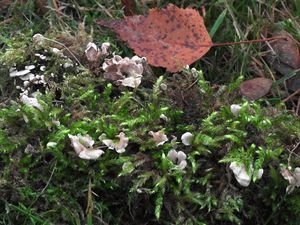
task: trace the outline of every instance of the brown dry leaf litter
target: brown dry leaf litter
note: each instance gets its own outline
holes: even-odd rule
[[[142,57],[146,57],[149,64],[159,67],[165,67],[168,71],[173,72],[179,71],[187,65],[191,64],[206,54],[209,50],[212,43],[211,39],[205,27],[203,19],[196,10],[189,8],[183,9],[179,8],[172,4],[169,4],[165,9],[150,9],[149,14],[145,16],[140,15],[136,16],[126,17],[123,19],[108,21],[99,20],[97,24],[108,27],[115,31],[120,37],[124,41],[133,49],[136,54]]]
[[[271,48],[267,55],[266,54],[266,59],[271,66],[277,71],[284,76],[288,76],[290,74],[295,70],[300,69],[300,56],[298,44],[291,36],[287,31],[281,30],[282,31],[277,31],[272,34],[273,37],[278,36],[282,36],[287,38],[279,40],[270,43]],[[290,90],[295,91],[300,88],[300,72],[297,72],[296,75],[291,78],[287,81],[287,85]]]
[[[267,94],[270,90],[272,85],[272,80],[265,78],[257,78],[249,80],[248,80],[241,83],[240,88],[242,94],[250,100],[256,100]]]

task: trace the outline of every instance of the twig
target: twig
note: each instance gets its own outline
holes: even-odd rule
[[[98,221],[104,225],[110,225],[104,221],[98,216],[96,216],[94,215],[93,217],[98,220],[100,220]]]
[[[300,106],[300,96],[298,99],[298,102],[296,110],[296,115],[298,115]]]
[[[300,87],[299,89],[294,92],[294,93],[290,95],[286,98],[282,101],[285,102],[286,102],[293,97],[299,93],[300,93]]]
[[[105,10],[103,9],[93,8],[80,6],[78,8],[79,11],[84,12],[91,12],[89,11],[96,12],[105,12],[106,14],[107,9]]]
[[[56,0],[52,0],[52,3],[55,9],[57,16],[60,16],[61,14],[57,3]]]
[[[192,84],[188,86],[185,90],[186,92],[188,90],[196,84],[199,80],[199,78],[197,78]]]
[[[47,188],[49,186],[50,182],[51,181],[55,171],[56,167],[56,162],[54,166],[54,167],[48,180],[45,186],[42,190],[40,194],[40,196],[43,192],[44,194],[44,192]]]
[[[48,180],[45,186],[42,190],[33,201],[29,206],[29,207],[33,206],[40,196],[42,195],[49,185],[51,181],[53,176],[56,169],[57,161],[55,161],[54,167]]]
[[[295,147],[291,150],[287,150],[289,151],[288,164],[289,169],[291,165],[290,166],[291,155],[293,154],[297,156],[295,157],[300,157],[298,154],[294,153],[294,152],[298,147],[300,144],[300,142],[298,142]]]
[[[277,36],[279,37],[274,37],[262,39],[252,40],[247,40],[236,42],[231,42],[217,43],[213,43],[209,44],[197,45],[200,47],[213,47],[222,46],[231,45],[246,44],[250,44],[264,42],[275,40],[282,39],[286,39],[286,37],[284,36]]]
[[[95,2],[102,10],[103,8],[103,10],[109,17],[113,18],[112,14],[107,10],[109,9],[107,9],[102,5],[99,3]]]
[[[72,56],[77,62],[80,66],[83,66],[77,58],[69,48],[62,43],[55,40],[54,40],[44,37],[45,40],[58,44],[64,47]]]
[[[276,55],[276,53],[274,49],[272,47],[268,41],[266,41],[267,46],[269,47],[273,55]],[[261,36],[264,40],[266,38],[261,34]]]

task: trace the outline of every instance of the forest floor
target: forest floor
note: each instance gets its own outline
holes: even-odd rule
[[[271,0],[267,1],[245,0],[200,1],[192,0],[145,0],[141,1],[87,0],[28,0],[2,0],[0,8],[0,224],[118,224],[122,225],[167,224],[189,225],[198,224],[279,224],[298,225],[300,216],[300,80],[300,2],[296,0]],[[128,8],[130,2],[137,2],[127,13],[142,15],[148,14],[150,8],[164,8],[171,3],[182,9],[193,8],[200,13],[213,43],[235,42],[260,39],[285,35],[284,40],[213,47],[200,59],[177,72],[168,72],[165,68],[151,65],[153,61],[135,56],[134,51],[111,30],[99,25],[98,20],[111,20],[124,17],[124,6]],[[154,51],[163,52],[163,48]]]

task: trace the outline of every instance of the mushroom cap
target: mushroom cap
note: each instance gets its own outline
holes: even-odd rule
[[[187,146],[189,146],[191,143],[194,136],[192,133],[188,132],[184,133],[181,137],[182,143]]]

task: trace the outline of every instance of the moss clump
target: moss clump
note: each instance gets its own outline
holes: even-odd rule
[[[261,106],[260,102],[252,103],[244,101],[238,116],[232,114],[228,104],[213,110],[209,109],[196,121],[186,120],[184,112],[174,106],[172,98],[168,98],[168,89],[164,91],[160,87],[164,80],[163,76],[159,78],[152,88],[142,87],[135,90],[120,88],[85,70],[76,74],[66,69],[60,79],[54,78],[43,90],[43,94],[39,95],[38,101],[43,107],[43,111],[23,104],[17,100],[9,102],[0,112],[1,139],[1,202],[10,210],[10,214],[2,213],[5,222],[22,223],[45,221],[51,223],[83,223],[86,219],[85,209],[93,202],[93,209],[89,211],[96,224],[98,217],[109,223],[131,224],[151,220],[166,224],[170,222],[180,224],[209,223],[211,217],[215,217],[217,221],[227,221],[239,224],[246,219],[244,215],[253,201],[259,201],[260,205],[254,206],[265,208],[269,204],[266,197],[270,194],[274,181],[269,174],[273,171],[279,175],[280,163],[287,163],[288,154],[285,147],[299,139],[299,123],[283,109],[275,111]],[[105,153],[97,161],[86,161],[78,158],[71,146],[68,134],[88,134]],[[243,163],[248,166],[253,163],[254,173],[259,169],[264,168],[264,177],[258,181],[253,175],[253,183],[246,189],[240,188],[229,171],[227,165],[234,161]],[[115,140],[115,136],[122,130],[130,140],[125,152],[121,154],[106,148],[98,138],[104,132],[108,138]],[[201,98],[209,100],[213,98],[222,101],[221,97],[215,97],[210,86],[199,72],[197,87]],[[187,154],[187,166],[183,171],[167,157],[169,151],[175,148]],[[159,146],[155,146],[149,131],[163,131],[171,141]],[[254,221],[259,217],[267,219],[272,209],[247,214],[247,221]],[[283,179],[279,177],[282,183],[278,187],[278,191],[286,200],[281,200],[279,196],[274,201],[281,205],[290,201],[290,197],[283,194],[285,187]],[[181,135],[187,131],[193,134],[194,138],[190,146],[183,145],[180,140]],[[202,103],[210,106],[211,101]],[[88,193],[89,187],[95,194]],[[235,91],[230,86],[226,90]],[[162,120],[162,113],[167,118]],[[256,195],[257,191],[265,194]],[[287,214],[291,208],[286,208]],[[273,209],[276,214],[278,209]]]
[[[250,102],[239,96],[238,87],[244,76],[215,76],[221,71],[225,73],[248,75],[244,68],[238,71],[234,68],[246,64],[246,56],[229,58],[235,63],[229,63],[212,69],[196,63],[197,70],[188,69],[178,74],[168,74],[158,69],[153,72],[149,65],[143,64],[144,70],[142,82],[138,88],[125,87],[105,77],[101,67],[104,58],[99,59],[96,66],[87,60],[84,55],[85,46],[91,37],[83,30],[78,29],[76,37],[70,32],[48,31],[46,45],[37,45],[32,40],[32,30],[24,27],[26,31],[9,39],[7,34],[0,40],[5,50],[0,55],[1,62],[0,73],[5,82],[1,82],[0,135],[0,212],[1,224],[185,224],[297,224],[299,216],[299,189],[295,188],[291,194],[285,194],[288,183],[280,173],[281,169],[291,167],[291,171],[299,165],[298,150],[300,121],[281,104],[270,103],[267,99]],[[91,146],[85,146],[88,150],[100,149],[105,152],[97,160],[85,160],[79,157],[71,143],[70,135],[90,137]],[[33,74],[44,76],[44,83],[31,81],[27,88],[20,77],[10,77],[10,69],[22,70],[29,65],[34,65]],[[229,166],[233,162],[244,166],[250,178],[249,185],[245,188],[239,184]],[[113,41],[115,37],[105,34],[96,40],[112,40],[112,50],[125,56],[132,54],[123,44]],[[122,154],[116,151],[121,131],[129,139]],[[182,135],[187,132],[191,133],[190,143],[181,141]],[[86,15],[91,24],[95,16],[103,16],[101,12]],[[232,114],[231,104],[239,104],[239,113]],[[21,100],[23,94],[36,103],[29,104]],[[66,21],[74,28],[78,25],[69,17]],[[75,9],[68,6],[69,13],[75,18]],[[55,17],[52,22],[61,26],[61,19]],[[175,159],[169,156],[173,149],[177,154]],[[210,84],[216,78],[222,85]],[[113,15],[119,15],[120,11],[113,8]],[[258,180],[258,173],[263,168],[262,178]],[[209,56],[211,66],[215,56]],[[103,140],[111,140],[111,146]],[[239,50],[232,49],[232,55]],[[49,11],[48,17],[55,16]],[[84,146],[85,141],[81,140],[80,144]],[[179,162],[186,161],[186,166]],[[213,73],[215,78],[208,76]]]

